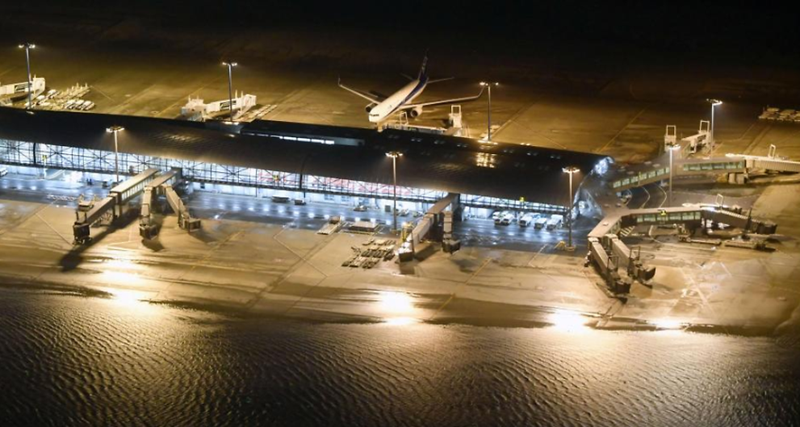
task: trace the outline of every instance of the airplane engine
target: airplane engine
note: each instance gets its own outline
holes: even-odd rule
[[[376,104],[372,103],[370,104],[369,104],[365,107],[365,111],[368,113],[370,113],[373,108],[374,108]]]
[[[415,107],[417,108],[410,109],[408,112],[408,116],[412,118],[415,118],[419,116],[422,112],[422,107]]]

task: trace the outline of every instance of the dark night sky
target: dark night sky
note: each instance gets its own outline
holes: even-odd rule
[[[668,47],[673,44],[686,44],[710,47],[728,46],[732,44],[767,42],[785,47],[796,46],[800,33],[797,15],[793,9],[779,7],[777,1],[769,2],[704,1],[700,2],[652,1],[597,1],[577,0],[481,2],[482,8],[465,2],[437,1],[272,1],[266,0],[242,2],[211,0],[173,1],[138,0],[69,1],[69,7],[118,14],[167,17],[172,20],[203,25],[241,25],[259,27],[280,25],[305,26],[337,26],[368,29],[390,27],[402,31],[427,31],[436,27],[449,31],[466,31],[485,35],[520,36],[544,35],[554,38],[589,41],[599,38]],[[25,2],[25,9],[37,4],[50,9],[64,8],[63,0],[34,0]],[[3,5],[0,9],[19,7],[14,5]]]
[[[3,2],[0,12],[12,13],[15,8],[29,11],[37,8],[51,12],[66,9],[68,15],[82,12],[123,19],[131,17],[166,28],[193,27],[227,32],[284,29],[363,32],[366,38],[374,29],[404,42],[425,45],[427,40],[454,40],[486,48],[501,48],[513,53],[513,49],[537,43],[548,46],[548,53],[557,52],[561,46],[575,54],[596,54],[595,46],[602,45],[640,56],[644,52],[659,61],[659,55],[671,55],[670,60],[696,58],[703,55],[737,65],[773,63],[794,66],[800,64],[797,48],[800,42],[800,27],[795,10],[779,6],[777,1],[746,2],[728,1],[597,1],[577,0],[482,2],[479,6],[464,2],[442,1],[331,1],[272,1],[266,0],[242,2],[210,0],[172,1],[140,0],[101,0],[66,2],[62,0],[31,0],[24,3]]]

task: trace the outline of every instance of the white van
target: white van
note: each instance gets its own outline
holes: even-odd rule
[[[0,166],[0,177],[2,177],[8,174],[8,169],[6,167]]]
[[[543,229],[547,223],[548,219],[544,217],[538,217],[534,222],[534,228],[537,229]]]
[[[527,227],[531,225],[536,218],[536,216],[535,215],[530,213],[526,213],[519,219],[518,223],[520,227]]]
[[[504,217],[508,214],[508,211],[500,211],[497,216],[493,215],[493,219],[495,224],[498,225],[502,224],[502,221]]]
[[[547,230],[553,230],[558,227],[562,226],[563,216],[558,214],[553,214],[547,221],[546,226]]]

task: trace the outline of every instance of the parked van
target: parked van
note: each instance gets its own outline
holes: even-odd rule
[[[0,177],[2,177],[8,174],[8,169],[5,167],[0,166]]]
[[[544,217],[538,217],[534,222],[534,228],[537,229],[543,229],[547,223],[548,219]]]
[[[537,217],[535,215],[530,213],[526,213],[519,219],[518,223],[520,227],[527,227],[531,225]]]
[[[513,213],[506,213],[503,217],[501,221],[501,225],[509,225],[517,219]]]
[[[496,216],[494,215],[493,214],[493,218],[495,225],[499,225],[501,224],[504,217],[507,213],[507,211],[498,211]]]
[[[558,214],[553,214],[547,221],[546,226],[547,230],[553,230],[558,227],[562,226],[563,216]]]

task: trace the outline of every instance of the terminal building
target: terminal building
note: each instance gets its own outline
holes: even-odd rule
[[[456,194],[459,213],[481,217],[497,209],[539,212],[563,213],[569,204],[569,177],[562,169],[573,165],[582,171],[574,183],[576,192],[582,179],[592,173],[603,173],[610,159],[600,155],[514,144],[484,143],[465,138],[391,130],[384,131],[259,120],[242,125],[226,125],[220,122],[205,123],[141,117],[0,108],[0,162],[16,172],[62,169],[79,172],[82,177],[115,173],[114,138],[105,130],[113,125],[125,128],[118,136],[119,174],[130,176],[152,167],[162,171],[178,168],[195,189],[260,197],[281,196],[355,205],[389,206],[393,198],[393,167],[389,152],[403,153],[397,160],[397,197],[402,207],[423,211],[432,204],[450,194]]]

